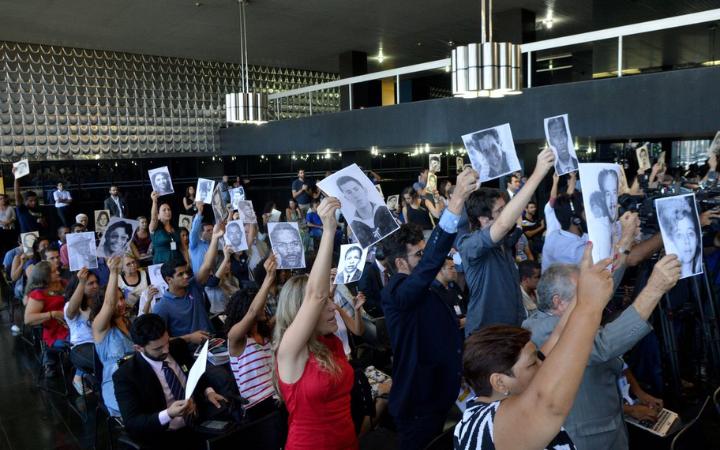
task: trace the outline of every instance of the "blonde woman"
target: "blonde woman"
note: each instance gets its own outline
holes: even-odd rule
[[[342,342],[333,334],[337,329],[334,304],[329,295],[328,278],[330,274],[333,244],[336,227],[335,211],[341,206],[336,198],[329,197],[322,201],[317,211],[322,221],[324,233],[321,238],[315,261],[309,276],[296,276],[287,281],[280,292],[274,334],[274,383],[286,406],[289,414],[289,428],[286,450],[303,448],[324,449],[357,449],[358,445],[350,410],[350,395],[354,378],[354,373],[344,354]]]

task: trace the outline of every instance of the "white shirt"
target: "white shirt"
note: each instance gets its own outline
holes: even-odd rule
[[[168,408],[174,401],[183,399],[175,399],[162,371],[163,362],[150,359],[144,353],[140,353],[145,360],[151,367],[157,376],[162,387]],[[159,413],[158,417],[161,425],[165,425],[169,423],[169,429],[176,430],[185,426],[185,421],[183,417],[170,418],[167,408]],[[186,378],[179,366],[169,354],[165,361],[173,371],[184,388],[186,383]]]
[[[544,206],[544,211],[546,226],[546,235],[548,235],[554,231],[562,228],[555,214],[554,209],[549,202]]]
[[[575,264],[579,264],[582,258],[585,247],[588,241],[588,236],[586,233],[581,236],[560,229],[548,234],[545,239],[542,254],[542,273],[554,263]]]
[[[113,196],[111,195],[110,197],[114,202],[116,205],[118,209],[118,217],[123,218],[123,212],[119,201],[119,197]]]
[[[511,199],[515,196],[516,192],[513,191],[509,188],[506,190],[508,194],[510,199]]]
[[[385,268],[379,261],[375,260],[375,263],[378,268],[380,276],[381,283],[383,287],[384,287],[386,283],[384,275],[384,273],[386,269]]]
[[[53,192],[53,197],[55,202],[55,206],[56,208],[60,208],[68,206],[68,205],[69,204],[60,202],[60,200],[72,200],[71,194],[67,191],[66,190],[60,191],[61,190],[57,190]]]

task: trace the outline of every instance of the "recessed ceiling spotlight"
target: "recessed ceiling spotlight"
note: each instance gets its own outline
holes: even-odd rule
[[[204,5],[200,2],[196,2],[193,4],[197,7],[203,6]]]
[[[383,51],[382,47],[381,47],[378,52],[377,56],[376,57],[377,61],[381,64],[383,63],[385,59],[385,54],[384,56]]]
[[[552,28],[554,24],[553,11],[552,9],[548,9],[548,11],[546,17],[541,21],[545,28],[549,30],[552,29]]]

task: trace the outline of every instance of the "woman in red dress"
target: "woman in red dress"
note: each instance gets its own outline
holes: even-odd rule
[[[280,292],[274,333],[275,357],[274,381],[289,413],[289,430],[286,450],[309,449],[318,450],[357,449],[358,445],[350,409],[350,395],[354,379],[354,373],[344,354],[342,343],[333,333],[337,330],[333,301],[329,296],[328,278],[330,273],[333,244],[336,228],[335,212],[341,204],[336,198],[329,197],[322,201],[317,211],[322,220],[323,232],[316,258],[309,276],[296,276],[287,281]]]
[[[25,325],[31,326],[42,325],[43,329],[42,338],[47,346],[60,348],[69,346],[69,332],[64,319],[63,309],[65,301],[64,293],[65,283],[60,277],[57,266],[53,265],[46,261],[41,261],[35,265],[28,279],[26,289],[27,303],[24,316]],[[50,377],[55,375],[55,366],[57,362],[52,353],[46,353],[46,360],[42,362],[45,367],[46,376]]]

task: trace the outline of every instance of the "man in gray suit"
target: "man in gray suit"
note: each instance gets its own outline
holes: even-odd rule
[[[573,405],[564,426],[578,449],[610,449],[617,450],[628,449],[628,439],[622,413],[622,400],[618,391],[617,381],[622,374],[623,363],[621,356],[628,351],[643,337],[652,330],[647,321],[662,296],[675,285],[680,275],[680,263],[675,255],[668,255],[657,262],[646,286],[631,305],[616,318],[598,331],[583,379]],[[538,310],[523,322],[523,327],[532,332],[532,341],[540,348],[550,336],[564,314],[569,314],[574,305],[579,268],[573,265],[555,264],[548,268],[542,276],[537,286]]]

